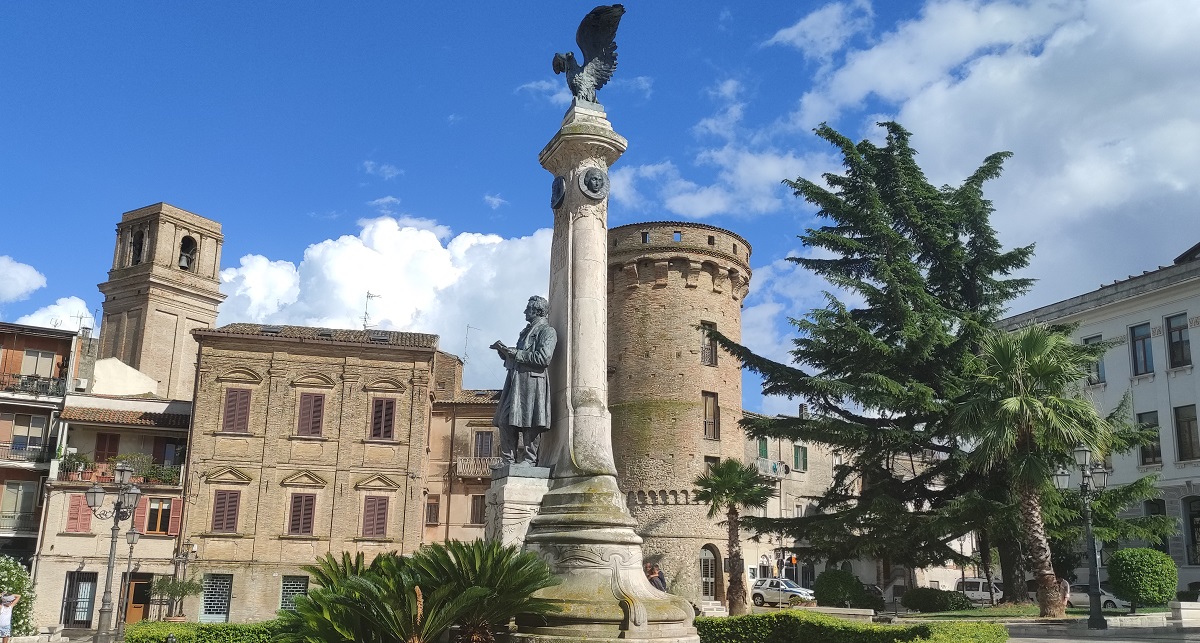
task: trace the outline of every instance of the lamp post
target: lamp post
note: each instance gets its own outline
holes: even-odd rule
[[[118,641],[124,641],[125,623],[127,619],[126,609],[131,597],[126,592],[132,590],[132,575],[134,547],[140,538],[141,533],[134,526],[126,531],[126,540],[129,545],[129,555],[127,561],[127,569],[124,582],[121,587],[121,592],[119,593],[120,603],[118,607],[117,638]]]
[[[1092,451],[1086,446],[1081,445],[1073,450],[1075,462],[1081,474],[1080,490],[1089,572],[1089,611],[1088,628],[1094,630],[1105,630],[1109,626],[1102,612],[1099,578],[1099,558],[1092,526],[1091,513],[1091,500],[1106,487],[1109,472],[1101,462],[1092,463]],[[1064,468],[1053,474],[1056,487],[1061,490],[1068,488],[1070,483],[1070,472]]]
[[[113,519],[105,585],[98,621],[98,629],[93,639],[94,643],[113,643],[112,623],[113,609],[111,587],[116,558],[116,551],[121,521],[131,518],[141,496],[141,490],[131,482],[133,471],[128,465],[122,462],[115,467],[114,478],[117,488],[113,509],[102,509],[107,496],[105,489],[97,482],[85,493],[86,501],[93,514],[100,519]]]

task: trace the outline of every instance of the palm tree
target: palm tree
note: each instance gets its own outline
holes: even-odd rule
[[[694,481],[698,488],[695,498],[709,505],[708,518],[715,518],[720,512],[725,511],[728,536],[727,548],[730,561],[730,570],[726,596],[729,615],[745,614],[747,610],[747,591],[744,579],[744,568],[740,540],[740,510],[763,508],[775,492],[770,482],[758,473],[757,469],[734,459],[725,459],[711,466],[708,471]]]
[[[517,614],[530,615],[546,614],[557,609],[555,604],[534,596],[535,592],[558,583],[544,562],[531,552],[520,552],[517,547],[496,542],[479,540],[471,542],[453,540],[445,543],[432,543],[415,552],[410,561],[411,568],[431,586],[450,587],[453,594],[463,593],[472,588],[482,588],[487,591],[455,622],[460,626],[459,643],[494,643],[494,631],[504,626]]]
[[[971,359],[968,397],[958,411],[967,436],[976,442],[972,457],[986,475],[1006,464],[1017,499],[1033,570],[1037,577],[1039,610],[1042,617],[1060,617],[1065,613],[1052,563],[1042,511],[1042,491],[1048,488],[1049,476],[1076,445],[1086,445],[1095,452],[1107,452],[1113,425],[1098,413],[1091,401],[1080,394],[1079,385],[1087,377],[1089,369],[1106,348],[1073,343],[1064,329],[1052,329],[1042,325],[1032,325],[1010,333],[996,331],[984,337],[978,354]]]

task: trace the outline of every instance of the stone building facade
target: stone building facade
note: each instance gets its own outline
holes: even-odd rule
[[[1095,367],[1084,389],[1102,413],[1113,411],[1127,393],[1132,397],[1131,416],[1125,419],[1160,426],[1158,443],[1111,457],[1108,485],[1125,484],[1154,473],[1162,496],[1129,509],[1132,515],[1164,514],[1177,519],[1181,529],[1160,548],[1170,554],[1178,566],[1180,588],[1186,589],[1189,583],[1200,582],[1200,429],[1196,420],[1200,401],[1200,376],[1193,370],[1197,355],[1189,336],[1200,329],[1200,244],[1195,245],[1166,266],[1104,285],[1093,291],[1001,320],[1000,326],[1009,331],[1031,323],[1077,324],[1072,336],[1080,342],[1117,341]],[[1101,579],[1105,579],[1107,555],[1102,555]],[[1135,543],[1105,544],[1106,550]],[[1087,576],[1086,568],[1078,570],[1082,582]],[[1076,471],[1072,485],[1080,483]]]
[[[308,576],[298,568],[327,552],[364,552],[368,558],[385,551],[411,552],[422,543],[426,511],[423,482],[431,413],[430,375],[438,369],[437,336],[416,333],[234,324],[192,331],[200,346],[185,495],[187,503],[181,537],[197,544],[197,560],[189,569],[203,579],[204,594],[185,603],[185,610],[206,622],[264,620],[290,604],[291,597],[307,590]]]
[[[739,424],[741,417],[741,365],[718,350],[701,329],[712,328],[740,342],[742,302],[750,287],[749,246],[740,236],[722,229],[696,223],[654,222],[615,227],[609,231],[608,321],[609,407],[612,417],[614,453],[618,482],[643,539],[645,559],[662,564],[671,591],[695,600],[723,600],[725,587],[723,561],[727,557],[725,529],[706,517],[708,507],[695,500],[693,481],[718,459],[744,458],[745,435]]]
[[[220,256],[223,239],[219,223],[162,202],[124,213],[118,225],[112,267],[105,282],[98,286],[104,297],[99,358],[116,358],[158,381],[157,395],[169,399],[191,399],[197,346],[190,331],[197,328],[209,328],[215,323],[218,305],[226,298],[219,291]]]

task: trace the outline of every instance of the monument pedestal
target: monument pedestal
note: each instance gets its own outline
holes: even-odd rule
[[[517,464],[506,466],[493,472],[492,482],[486,497],[486,509],[485,539],[492,541],[499,541],[504,545],[513,545],[522,548],[530,521],[537,512],[543,496],[549,488],[549,468]]]
[[[698,643],[693,608],[686,599],[654,589],[644,574],[641,541],[617,484],[612,451],[611,419],[607,406],[607,170],[626,149],[627,141],[613,130],[600,104],[576,102],[567,112],[560,130],[541,152],[538,160],[555,178],[549,321],[559,340],[550,368],[552,427],[541,439],[538,462],[552,466],[549,488],[529,526],[524,546],[545,560],[562,583],[537,594],[559,606],[559,612],[543,616],[517,615],[518,630],[508,640],[524,643],[622,642]]]

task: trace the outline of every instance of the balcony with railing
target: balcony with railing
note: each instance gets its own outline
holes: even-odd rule
[[[496,457],[458,457],[456,463],[456,473],[458,477],[467,478],[491,478],[491,466],[500,462],[502,458]]]
[[[26,375],[11,373],[0,373],[0,392],[14,393],[38,396],[53,396],[62,397],[67,393],[67,383],[66,378],[45,377],[34,375]]]
[[[181,486],[181,465],[171,465],[147,464],[128,462],[133,470],[132,482],[144,486]],[[67,463],[59,468],[56,480],[63,481],[96,482],[105,483],[114,481],[116,463],[88,463],[82,466]]]
[[[0,462],[45,463],[49,461],[50,451],[43,445],[31,445],[21,442],[0,442]]]
[[[38,515],[33,512],[0,512],[0,532],[27,532],[36,533],[38,528]]]

